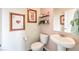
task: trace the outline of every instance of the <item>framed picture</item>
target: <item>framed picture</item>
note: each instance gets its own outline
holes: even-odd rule
[[[23,30],[25,29],[25,15],[14,13],[10,13],[10,31]]]
[[[27,19],[29,23],[36,23],[37,21],[37,11],[36,10],[28,9],[27,12]]]
[[[64,25],[64,15],[61,15],[60,18],[60,24],[63,25]]]

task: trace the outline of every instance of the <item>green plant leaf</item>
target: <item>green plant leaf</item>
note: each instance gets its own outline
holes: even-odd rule
[[[74,20],[73,20],[70,22],[73,27],[74,25]]]
[[[74,19],[71,21],[71,25],[74,26],[74,22],[76,25],[79,25],[79,19]]]

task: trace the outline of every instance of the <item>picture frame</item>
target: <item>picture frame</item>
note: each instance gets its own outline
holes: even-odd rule
[[[25,30],[25,15],[16,13],[10,13],[10,31],[23,30]]]
[[[37,21],[37,11],[32,9],[27,9],[27,19],[28,23],[36,23]]]
[[[64,15],[61,15],[60,18],[60,24],[63,25],[64,25]]]

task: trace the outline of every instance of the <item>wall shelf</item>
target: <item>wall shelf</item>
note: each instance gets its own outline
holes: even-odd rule
[[[49,17],[49,15],[42,15],[44,16],[40,16],[39,18]]]

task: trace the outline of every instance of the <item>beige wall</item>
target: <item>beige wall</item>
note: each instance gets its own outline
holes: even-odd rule
[[[48,34],[48,35],[52,34],[53,30],[53,19],[54,13],[53,15],[54,11],[53,8],[48,8],[49,12],[49,16],[50,14],[49,19],[49,24],[41,24],[40,27],[40,32],[43,33]],[[53,43],[53,41],[49,40],[47,47],[49,50],[56,50],[56,44]],[[46,10],[47,10],[47,9],[46,8]]]
[[[39,28],[38,23],[27,23],[27,9],[25,8],[5,8],[3,9],[2,10],[2,49],[9,50],[15,50],[16,51],[21,50],[19,51],[25,50],[29,50],[30,48],[31,43],[36,41],[39,40]],[[10,22],[9,15],[10,12],[19,13],[20,14],[24,14],[25,16],[25,21],[26,29],[25,30],[15,31],[10,32],[9,30],[10,26],[9,27]],[[37,15],[38,13],[37,17],[38,19],[39,13],[39,9],[34,9],[37,10]],[[24,39],[24,35],[27,39],[25,43]],[[25,47],[26,47],[26,48],[25,49]]]
[[[30,48],[31,44],[34,42],[39,40],[40,31],[39,28],[40,30],[38,22],[40,11],[40,9],[38,8],[34,8],[34,10],[37,10],[37,23],[29,23],[26,21],[26,35],[28,39],[26,42],[26,47]],[[27,21],[27,11],[26,13],[26,19]]]
[[[40,32],[42,33],[51,34],[53,30],[53,8],[48,8],[49,12],[49,16],[50,14],[49,19],[49,24],[41,24],[40,27]],[[46,10],[47,10],[47,9],[46,8]]]

